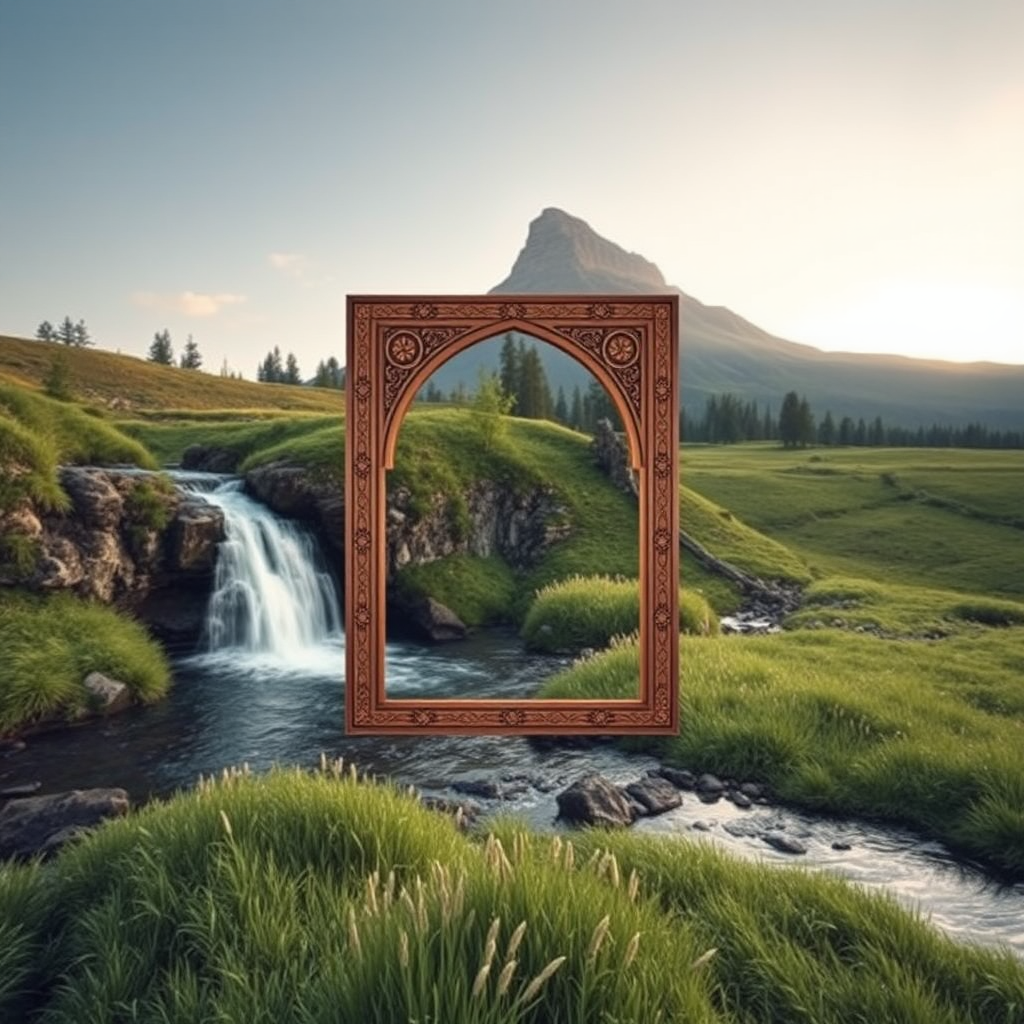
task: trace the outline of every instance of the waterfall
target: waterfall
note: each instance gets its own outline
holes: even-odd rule
[[[211,477],[181,476],[178,485],[223,510],[225,537],[218,550],[214,586],[207,612],[203,638],[208,654],[260,655],[287,662],[304,661],[312,649],[341,638],[341,626],[338,599],[332,579],[324,568],[313,536],[303,526],[277,517],[272,511],[245,495],[239,479],[212,478],[216,489],[210,490]]]

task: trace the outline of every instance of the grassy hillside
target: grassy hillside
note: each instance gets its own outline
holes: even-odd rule
[[[956,945],[889,901],[830,878],[739,862],[704,845],[650,841],[595,831],[571,837],[529,835],[507,821],[486,836],[462,836],[452,823],[391,788],[358,782],[338,764],[315,776],[283,771],[257,781],[239,773],[108,825],[46,866],[0,868],[0,1018],[25,1022],[127,1020],[168,1024],[211,1020],[303,1024],[328,1021],[529,1024],[685,1021],[700,1024],[853,1024],[865,1021],[912,1021],[930,1024],[1014,1024],[1024,1001],[1024,968],[1013,956]]]
[[[23,498],[30,498],[45,507],[62,508],[68,502],[57,481],[57,469],[59,464],[128,463],[147,468],[156,468],[156,462],[146,448],[103,419],[90,415],[76,404],[57,401],[28,388],[5,382],[0,378],[0,514],[12,508]]]
[[[894,449],[824,449],[790,452],[766,444],[729,447],[687,447],[682,450],[682,473],[687,485],[804,558],[816,576],[839,575],[865,577],[880,581],[1024,599],[1024,452]]]
[[[336,412],[343,408],[343,394],[334,390],[224,379],[209,373],[157,365],[140,358],[25,339],[0,336],[0,376],[24,385],[42,387],[56,353],[63,353],[69,363],[71,391],[77,400],[104,408],[123,410],[184,409],[276,409]]]

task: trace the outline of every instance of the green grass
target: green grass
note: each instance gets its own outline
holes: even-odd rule
[[[801,607],[786,620],[789,628],[814,628],[829,627],[878,632],[887,636],[928,638],[933,639],[969,631],[973,625],[1006,626],[1024,625],[1024,602],[965,594],[961,592],[848,577],[827,577],[812,584],[805,590]],[[974,632],[980,640],[988,634]]]
[[[790,582],[805,583],[811,578],[806,564],[785,546],[752,528],[727,509],[719,507],[693,490],[683,487],[680,490],[680,517],[682,530],[696,539],[716,556],[754,576]]]
[[[1024,707],[1020,629],[995,629],[952,636],[942,642],[886,641],[838,630],[805,631],[766,637],[683,638],[681,642],[681,724],[679,736],[642,743],[675,763],[732,777],[767,782],[782,799],[809,809],[906,823],[995,868],[1024,874],[1024,764],[1020,757]],[[629,697],[634,691],[638,664],[636,644],[623,643],[551,678],[540,692],[543,697]]]
[[[307,1022],[320,1021],[538,1022],[689,1021],[706,1024],[785,1021],[842,1024],[866,1021],[1014,1022],[1024,1001],[1024,968],[1012,956],[956,945],[887,899],[866,894],[833,879],[742,863],[701,845],[644,841],[634,836],[579,832],[572,840],[528,835],[506,820],[487,836],[461,836],[450,821],[424,810],[391,787],[359,783],[336,765],[315,776],[283,771],[258,780],[237,773],[106,826],[49,865],[0,868],[0,1017],[34,1023],[90,1020]]]
[[[12,733],[43,720],[73,719],[89,707],[89,695],[82,684],[86,674],[96,670],[128,684],[135,700],[148,703],[164,695],[170,683],[170,669],[164,653],[140,625],[101,605],[85,602],[66,594],[42,597],[0,589],[0,648],[3,652],[3,669],[0,673],[0,736]]]
[[[639,628],[639,588],[635,579],[613,579],[602,576],[592,577],[574,576],[542,588],[531,605],[523,624],[522,635],[528,649],[547,652],[578,651],[583,648],[605,648],[614,637],[634,634]],[[718,618],[702,596],[681,589],[679,596],[679,625],[682,632],[703,635],[718,633]]]
[[[42,388],[55,353],[63,352],[69,364],[71,390],[76,400],[94,405],[97,409],[145,411],[163,409],[265,409],[270,408],[338,413],[344,408],[344,394],[336,390],[228,379],[206,372],[159,365],[143,359],[95,349],[84,349],[12,337],[0,337],[0,374],[23,386]],[[255,373],[255,360],[253,367],[242,368],[245,373]]]
[[[407,602],[428,594],[451,609],[458,608],[459,616],[467,626],[482,626],[509,622],[509,611],[515,599],[517,584],[514,573],[500,557],[492,556],[484,558],[456,553],[426,564],[408,566],[399,572],[396,589]]]
[[[480,608],[504,609],[503,619],[520,624],[537,590],[550,583],[576,574],[636,575],[639,546],[636,503],[629,497],[615,490],[589,457],[587,437],[547,422],[509,418],[505,435],[488,448],[480,444],[466,409],[413,409],[402,426],[396,451],[396,467],[388,483],[390,493],[401,486],[411,490],[413,516],[425,514],[435,494],[444,494],[456,536],[464,533],[468,523],[468,508],[464,497],[471,484],[486,479],[522,495],[541,488],[549,489],[564,512],[552,514],[573,524],[569,537],[551,545],[539,563],[513,575],[483,569],[474,576],[480,585],[462,593],[445,581],[452,574],[447,559],[402,571],[400,583],[437,596],[442,591],[452,598],[451,608],[465,621],[480,620]],[[480,592],[489,579],[493,585],[489,595]],[[516,583],[510,597],[509,579]]]
[[[342,487],[344,459],[343,430],[337,414],[265,412],[259,415],[238,416],[226,409],[200,414],[167,413],[149,418],[118,421],[119,428],[145,445],[163,465],[180,462],[185,449],[194,444],[213,445],[234,451],[246,468],[280,459],[329,473]]]
[[[111,424],[88,414],[77,405],[56,400],[24,388],[0,381],[0,511],[11,508],[26,497],[48,508],[64,508],[68,503],[57,482],[58,464],[128,463],[147,468],[155,468],[156,462],[144,446],[123,434]]]
[[[814,576],[842,575],[1021,600],[1024,596],[1024,552],[1020,517],[1024,502],[1024,452],[947,450],[939,452],[910,449],[823,449],[792,453],[764,445],[743,445],[727,451],[723,447],[683,448],[680,455],[687,485],[785,546],[809,566]]]

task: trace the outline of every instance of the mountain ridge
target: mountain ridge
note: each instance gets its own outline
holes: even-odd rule
[[[872,418],[879,414],[889,424],[906,426],[984,422],[990,426],[1019,428],[1024,422],[1024,366],[986,362],[959,363],[883,353],[826,352],[814,346],[773,336],[725,306],[709,306],[669,283],[655,263],[597,234],[587,222],[556,207],[546,207],[529,225],[527,238],[509,273],[489,294],[539,293],[679,294],[680,302],[681,393],[684,406],[698,416],[708,396],[726,391],[777,408],[787,390],[805,394],[816,413]]]

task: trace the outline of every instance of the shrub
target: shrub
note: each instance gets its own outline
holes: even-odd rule
[[[522,634],[528,648],[548,652],[607,647],[613,636],[635,633],[639,626],[639,585],[634,579],[576,575],[544,587],[538,593],[525,618]],[[680,589],[680,630],[685,633],[712,634],[718,631],[718,617],[700,594]]]

